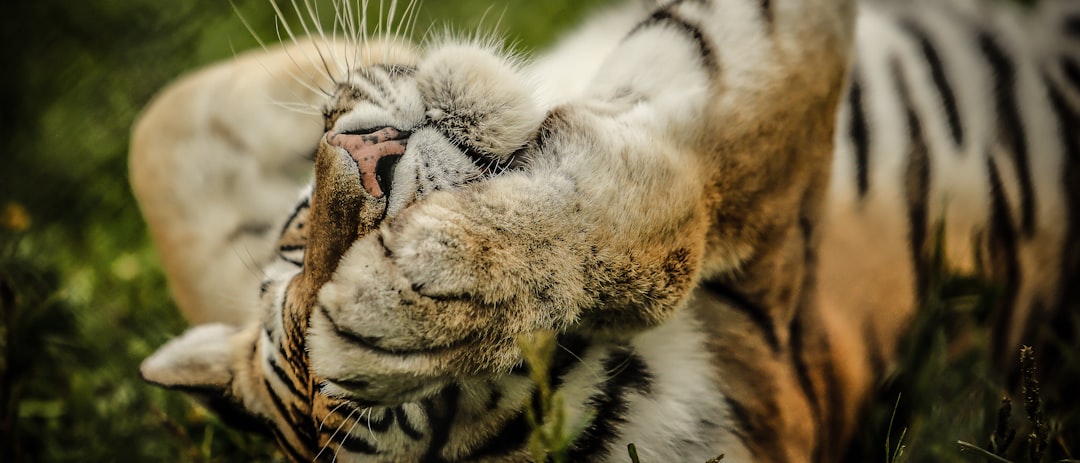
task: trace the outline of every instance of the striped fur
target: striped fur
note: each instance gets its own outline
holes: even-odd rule
[[[535,60],[509,56],[490,43],[442,39],[417,49],[394,40],[306,41],[232,61],[178,84],[149,108],[133,132],[132,181],[162,253],[178,301],[192,320],[227,322],[194,327],[143,363],[142,375],[151,382],[200,394],[225,416],[268,429],[293,461],[529,461],[527,409],[539,399],[515,342],[536,332],[555,331],[558,344],[547,379],[564,397],[570,422],[591,418],[568,452],[570,461],[623,461],[626,444],[634,442],[644,461],[702,461],[724,453],[726,461],[836,461],[842,457],[874,384],[884,376],[927,285],[930,247],[943,229],[947,260],[962,271],[981,271],[1006,289],[995,319],[1000,352],[1010,351],[1053,315],[1077,309],[1080,244],[1080,4],[1047,0],[1035,11],[975,7],[964,2],[864,3],[822,0],[679,0],[631,3],[596,17]],[[282,120],[218,93],[233,76],[289,68],[312,88],[294,89],[291,104],[321,104],[323,137],[314,145],[314,179],[281,227],[253,238],[275,254],[251,257],[264,269],[262,284],[206,250],[230,245],[221,223],[274,222],[257,211],[272,208],[161,174],[161,165],[196,162],[182,150],[203,148],[272,161],[301,142],[261,150],[254,141]],[[285,167],[245,187],[273,190],[264,200],[278,205]],[[203,295],[225,282],[243,303],[235,310]],[[217,95],[209,116],[190,109],[192,95]],[[280,78],[256,83],[271,95],[294,83]],[[309,142],[319,134],[299,127],[284,131]],[[193,270],[182,244],[207,261]],[[196,139],[157,141],[161,134],[185,133]],[[202,216],[195,205],[221,204]]]

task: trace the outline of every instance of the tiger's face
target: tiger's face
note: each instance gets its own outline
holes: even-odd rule
[[[544,117],[513,60],[500,52],[467,44],[442,45],[420,60],[412,49],[391,44],[385,60],[356,68],[338,81],[324,108],[325,132],[318,142],[312,186],[285,225],[278,242],[279,258],[265,270],[268,275],[260,290],[265,316],[261,323],[240,327],[217,324],[198,326],[170,342],[142,364],[141,375],[150,382],[194,393],[230,423],[253,429],[269,430],[291,459],[309,461],[335,437],[346,420],[355,415],[382,413],[381,408],[436,396],[456,376],[440,363],[444,358],[470,355],[461,340],[489,334],[470,320],[447,320],[435,326],[395,324],[395,319],[379,313],[332,312],[327,308],[342,306],[330,300],[357,291],[334,277],[366,262],[363,256],[349,255],[354,242],[382,238],[379,227],[394,227],[394,217],[408,212],[408,206],[429,195],[493,176],[525,165]],[[356,349],[383,364],[375,375],[355,376]],[[401,426],[409,428],[410,415],[400,407],[393,414]],[[370,334],[352,332],[353,325],[373,327]]]

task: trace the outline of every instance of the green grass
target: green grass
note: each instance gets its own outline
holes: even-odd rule
[[[129,127],[140,109],[156,91],[181,73],[256,45],[228,3],[214,0],[97,0],[90,2],[43,0],[8,4],[0,21],[0,38],[5,45],[5,84],[0,86],[0,144],[4,165],[0,172],[0,461],[266,461],[280,458],[267,441],[230,430],[180,394],[147,386],[137,376],[138,362],[186,327],[168,296],[161,270],[127,184],[126,157]],[[949,352],[948,339],[966,327],[949,308],[965,300],[948,291],[981,293],[981,285],[962,279],[947,279],[940,306],[920,321],[901,370],[886,385],[866,421],[865,453],[857,448],[855,461],[882,461],[886,435],[895,449],[900,430],[907,430],[901,461],[981,461],[978,457],[960,453],[957,439],[987,446],[1004,387],[987,361],[981,339],[969,353]],[[519,48],[527,50],[546,43],[585,9],[604,0],[509,1],[474,0],[428,1],[419,23],[446,22],[466,31],[499,23]],[[1042,392],[1051,439],[1048,451],[1053,459],[1071,455],[1063,450],[1070,441],[1075,459],[1079,440],[1054,441],[1062,430],[1078,429],[1076,406],[1067,403],[1061,384],[1075,384],[1079,374],[1076,340],[1060,340],[1059,350],[1074,354],[1053,366],[1055,373],[1073,382],[1043,381]],[[274,24],[264,0],[236,0],[236,7],[264,38],[274,38]],[[1009,422],[1018,427],[1024,422],[1018,406]],[[887,419],[896,408],[892,434]]]
[[[1058,461],[1080,457],[1080,409],[1071,397],[1080,378],[1080,339],[1061,339],[1050,330],[1039,334],[1045,345],[1022,359],[1020,348],[1011,356],[1021,367],[1016,375],[1006,375],[993,358],[990,326],[1001,292],[1000,287],[973,275],[956,272],[944,260],[941,248],[944,237],[940,235],[929,263],[930,276],[922,307],[901,347],[901,355],[895,371],[883,381],[868,414],[862,435],[852,449],[852,461],[921,462],[956,461],[987,461],[978,449],[986,450],[995,457],[1014,462]],[[1045,440],[1042,458],[1030,456],[1036,440]],[[1080,313],[1065,315],[1065,322],[1080,328]],[[1007,448],[1001,445],[1011,430],[1018,436]],[[1053,365],[1036,367],[1038,358],[1054,359]],[[1034,431],[1040,438],[1029,442],[1027,435]],[[1044,385],[1039,391],[1040,378]]]

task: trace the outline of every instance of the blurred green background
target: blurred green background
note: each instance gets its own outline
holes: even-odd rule
[[[265,38],[275,38],[274,17],[266,0],[234,0],[236,12],[229,2],[214,0],[97,0],[86,2],[42,0],[10,4],[0,20],[5,67],[0,93],[0,120],[3,163],[0,175],[0,461],[257,461],[281,459],[270,444],[262,439],[232,431],[180,395],[144,385],[137,376],[137,363],[186,326],[170,301],[159,264],[127,183],[126,154],[130,124],[155,92],[182,73],[257,45],[238,18],[238,12]],[[911,424],[907,456],[919,461],[937,461],[939,455],[956,455],[955,439],[984,444],[1001,388],[976,348],[971,365],[954,366],[943,342],[919,343],[912,345],[929,346],[918,358],[934,360],[911,366],[905,380],[891,382],[871,417],[856,461],[884,461],[883,442]],[[421,11],[418,31],[443,21],[467,32],[499,23],[501,32],[524,51],[542,46],[586,11],[608,0],[464,0],[445,2],[428,1]],[[956,417],[949,407],[957,396],[968,397],[959,410],[970,418],[962,424],[934,424],[933,413]],[[890,432],[888,417],[896,400],[896,384],[904,384],[903,408]],[[927,337],[941,338],[944,324],[931,324]]]

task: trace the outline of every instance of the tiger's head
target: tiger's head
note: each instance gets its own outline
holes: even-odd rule
[[[421,339],[436,345],[452,345],[456,337],[469,335],[441,325],[409,336],[352,339],[381,354],[386,363],[385,374],[376,381],[361,381],[350,376],[351,357],[336,341],[348,332],[320,308],[322,298],[338,297],[328,283],[349,265],[363,265],[363,259],[342,260],[354,243],[387,226],[411,204],[432,193],[487,178],[523,165],[545,117],[515,59],[493,48],[470,43],[448,43],[427,52],[422,60],[413,49],[397,44],[368,45],[382,48],[379,62],[368,61],[338,78],[324,109],[325,132],[317,144],[313,183],[283,228],[278,242],[279,258],[264,269],[268,276],[260,288],[264,319],[246,326],[215,324],[196,326],[165,345],[141,364],[141,376],[151,383],[192,393],[231,424],[255,430],[269,430],[291,459],[311,461],[331,442],[347,419],[372,407],[384,407],[434,397],[454,378],[419,380],[416,370],[442,371],[439,365],[416,365],[395,354],[417,348],[410,340]],[[397,411],[399,421],[409,422],[408,411]]]

